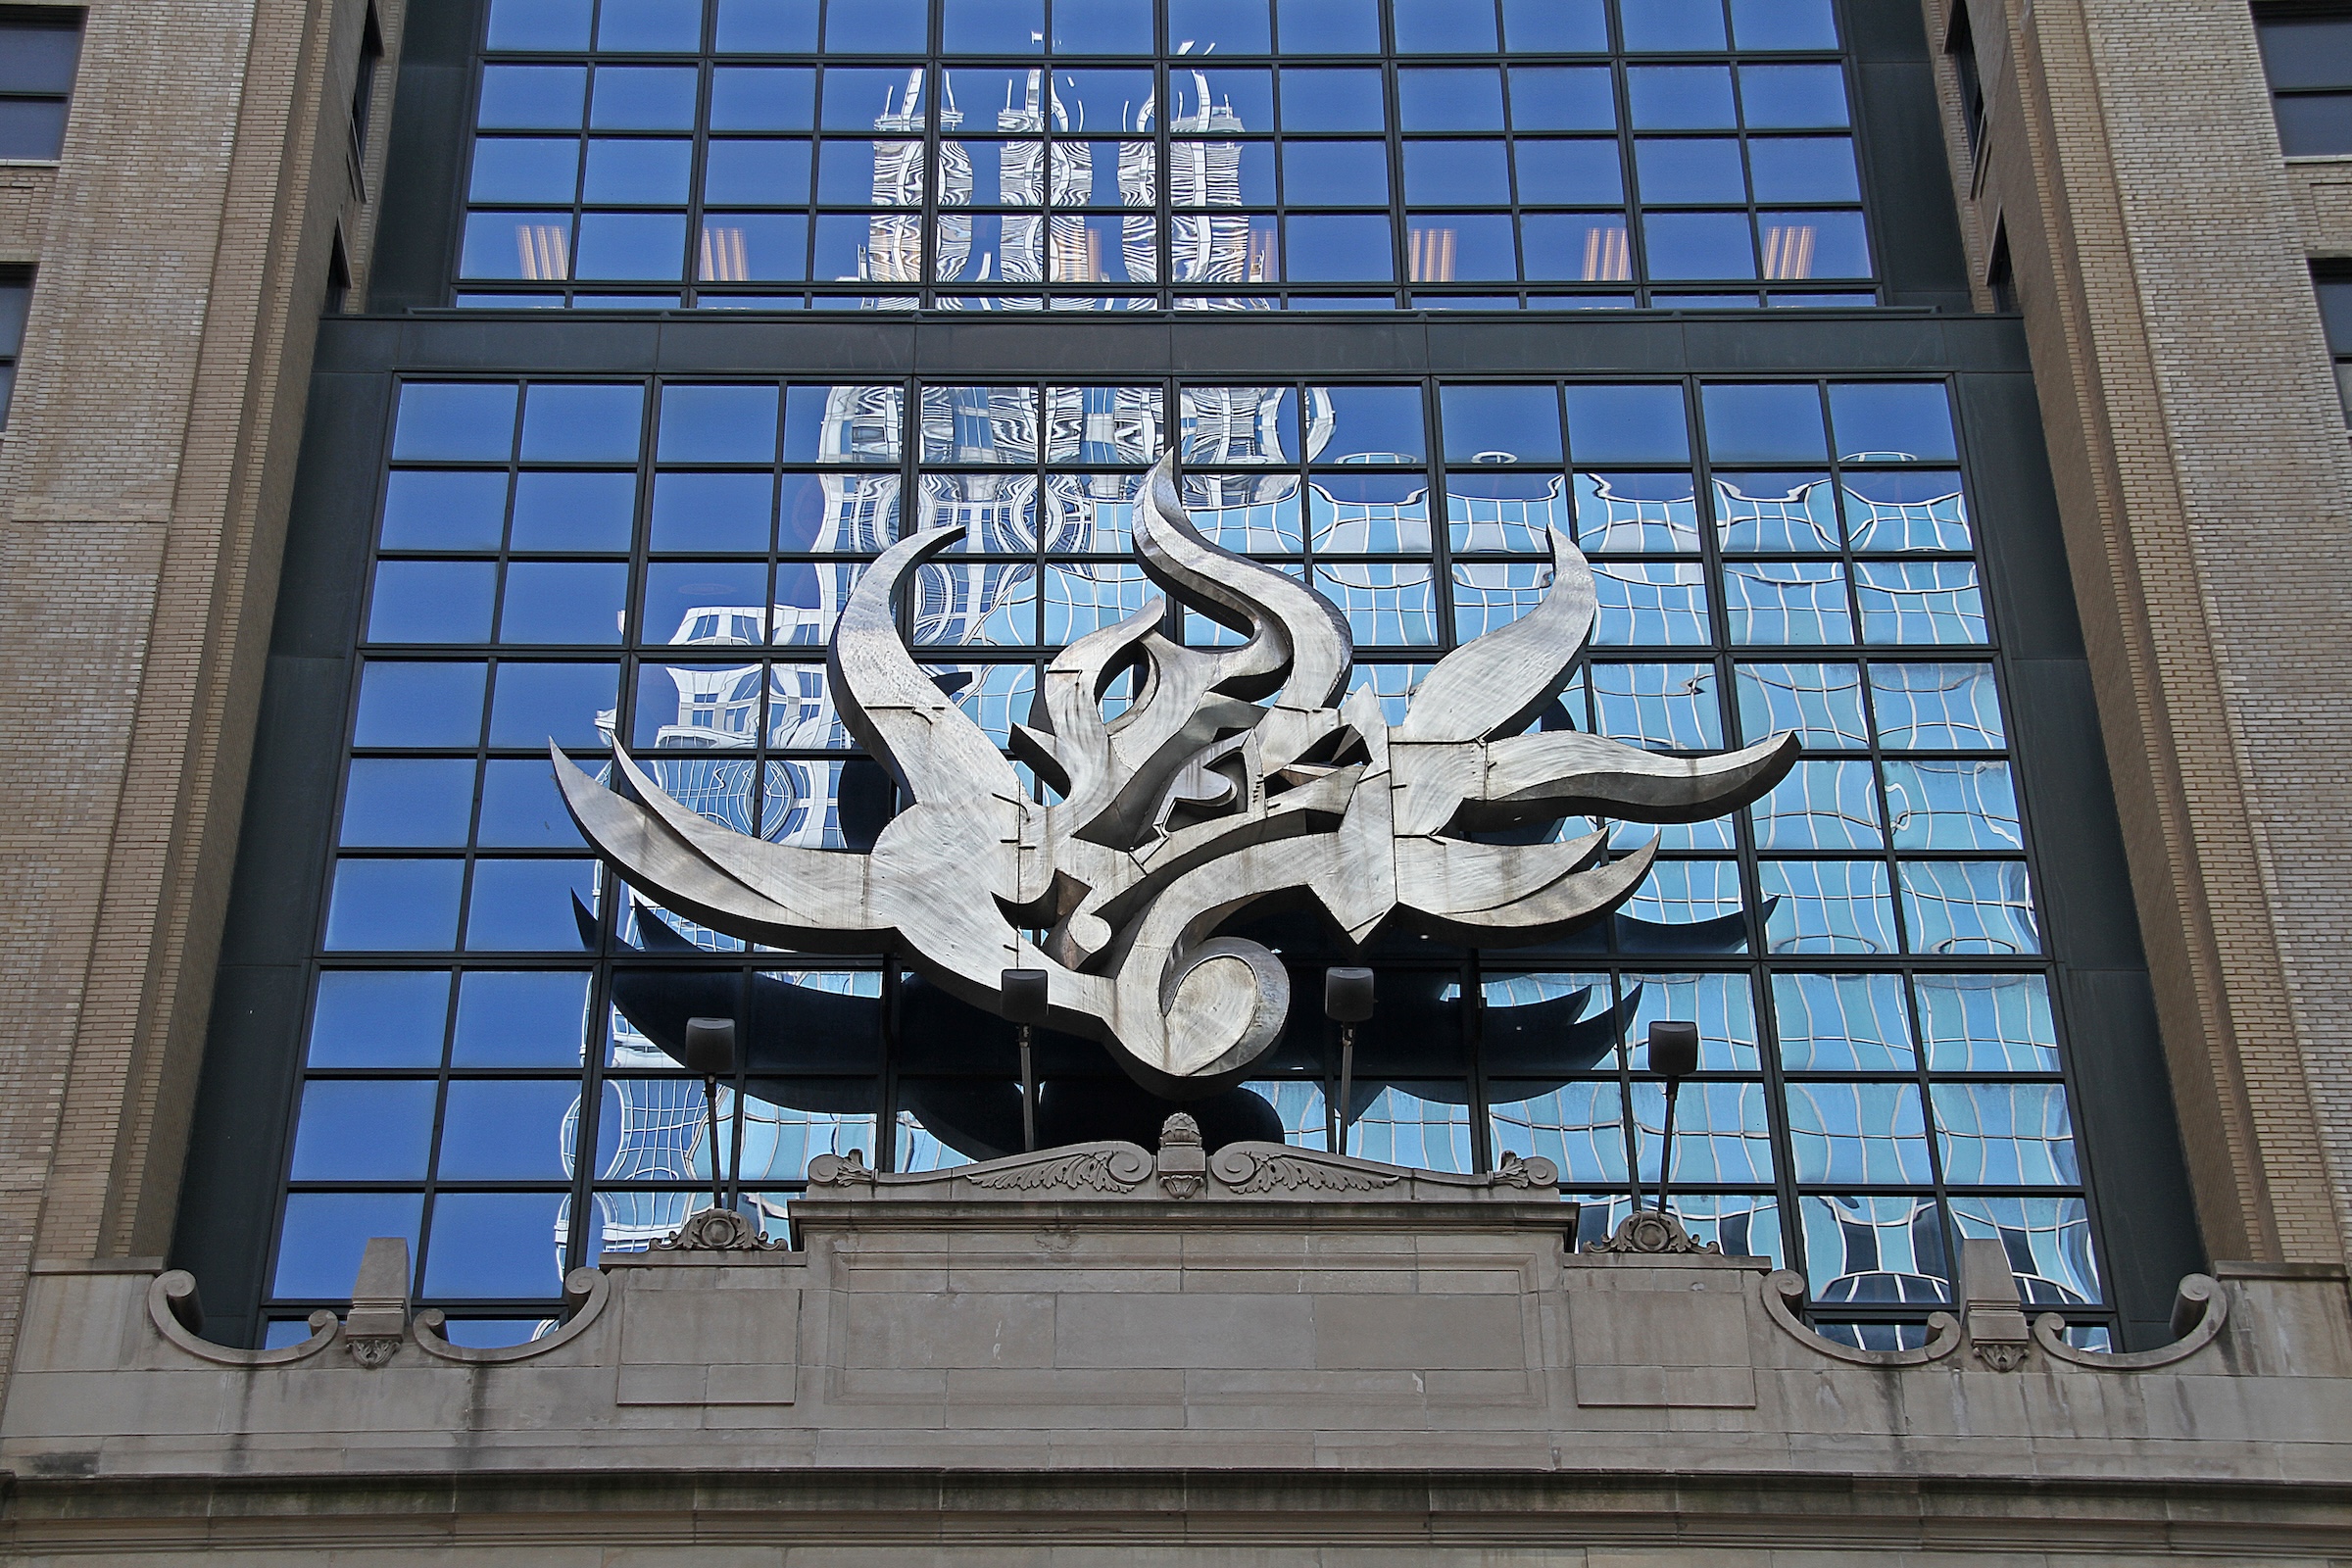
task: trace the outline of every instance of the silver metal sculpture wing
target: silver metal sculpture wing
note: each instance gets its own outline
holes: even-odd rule
[[[1525,732],[1585,652],[1596,605],[1591,567],[1565,535],[1552,531],[1553,581],[1535,611],[1437,662],[1393,726],[1368,686],[1348,692],[1352,641],[1337,607],[1288,574],[1222,549],[1202,536],[1180,504],[1172,455],[1153,469],[1133,531],[1144,571],[1173,599],[1242,635],[1238,646],[1195,650],[1168,638],[1162,602],[1073,643],[1048,667],[1013,749],[1060,798],[1039,805],[990,737],[914,662],[892,612],[899,585],[962,536],[959,526],[916,533],[884,553],[852,592],[829,646],[829,673],[845,724],[895,775],[910,804],[863,854],[780,846],[712,822],[673,801],[616,745],[615,767],[637,799],[608,790],[552,747],[562,791],[586,838],[634,887],[672,910],[746,940],[815,952],[904,951],[930,979],[971,1003],[994,1007],[1004,969],[1046,969],[1054,1027],[1101,1038],[1147,1090],[1181,1099],[1226,1089],[1277,1042],[1291,999],[1283,964],[1263,946],[1218,933],[1256,901],[1278,894],[1314,900],[1359,944],[1390,921],[1464,944],[1512,947],[1555,939],[1615,909],[1649,871],[1655,844],[1603,863],[1604,833],[1533,844],[1481,842],[1479,830],[1586,814],[1659,823],[1702,820],[1753,802],[1788,772],[1798,748],[1791,734],[1704,760],[1666,757],[1572,730]],[[1126,675],[1132,700],[1106,717],[1104,697]]]

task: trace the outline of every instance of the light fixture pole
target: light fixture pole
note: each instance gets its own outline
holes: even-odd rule
[[[1659,1212],[1671,1215],[1670,1187],[1674,1146],[1676,1105],[1682,1079],[1696,1070],[1699,1052],[1699,1036],[1695,1022],[1677,1020],[1654,1020],[1648,1030],[1648,1067],[1665,1078],[1665,1097],[1659,1192]]]
[[[1328,1017],[1341,1025],[1342,1056],[1337,1119],[1337,1152],[1344,1155],[1348,1152],[1355,1027],[1372,1016],[1374,1004],[1374,973],[1369,967],[1333,967],[1326,970],[1325,1008]]]
[[[1034,968],[1006,968],[1000,974],[1004,1015],[1017,1027],[1022,1102],[1022,1133],[1024,1153],[1036,1150],[1036,1091],[1032,1048],[1032,1027],[1047,1020],[1050,1010],[1049,975],[1046,970]]]
[[[718,1079],[734,1077],[736,1060],[736,1023],[732,1018],[693,1017],[687,1021],[683,1049],[684,1062],[690,1072],[700,1073],[705,1079],[713,1183],[713,1206],[722,1209],[727,1206],[722,1176],[718,1119],[715,1098]]]

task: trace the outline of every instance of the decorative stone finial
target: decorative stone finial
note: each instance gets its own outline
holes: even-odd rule
[[[1207,1161],[1198,1121],[1187,1113],[1179,1111],[1170,1115],[1161,1127],[1156,1166],[1159,1183],[1171,1198],[1182,1200],[1194,1198],[1203,1189]]]
[[[1722,1254],[1719,1243],[1697,1243],[1672,1213],[1649,1209],[1638,1209],[1629,1214],[1606,1241],[1589,1244],[1582,1250],[1589,1254]]]
[[[667,1251],[766,1251],[779,1250],[784,1244],[771,1240],[747,1216],[735,1210],[711,1208],[697,1212],[668,1237],[653,1243],[653,1250]]]

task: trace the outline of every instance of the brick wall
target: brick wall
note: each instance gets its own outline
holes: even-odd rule
[[[2318,220],[2280,159],[2247,6],[2233,0],[1979,0],[1971,15],[1992,117],[1981,182],[1962,191],[1980,277],[1991,235],[2005,223],[2033,350],[2082,615],[2203,1226],[2217,1254],[2337,1260],[2352,1208],[2352,954],[2339,935],[2352,895],[2352,733],[2339,721],[2352,682],[2342,626],[2352,587],[2352,466],[2308,277],[2306,233]],[[1949,0],[1930,0],[1930,24],[1942,37]]]

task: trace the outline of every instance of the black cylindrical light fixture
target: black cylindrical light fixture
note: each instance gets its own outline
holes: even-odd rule
[[[1014,1024],[1033,1025],[1046,1022],[1050,1013],[1049,977],[1047,970],[1036,968],[1008,968],[1002,971],[1000,984],[1003,1015]]]
[[[1326,970],[1325,1006],[1327,1017],[1344,1024],[1355,1024],[1369,1020],[1374,1010],[1374,973],[1369,967],[1333,967]]]
[[[693,1017],[687,1021],[683,1045],[684,1064],[689,1071],[707,1078],[730,1078],[734,1075],[736,1055],[736,1024],[732,1018]]]
[[[1654,1020],[1649,1024],[1647,1042],[1647,1065],[1649,1070],[1669,1079],[1679,1079],[1696,1071],[1699,1054],[1699,1034],[1695,1022],[1680,1020]]]

